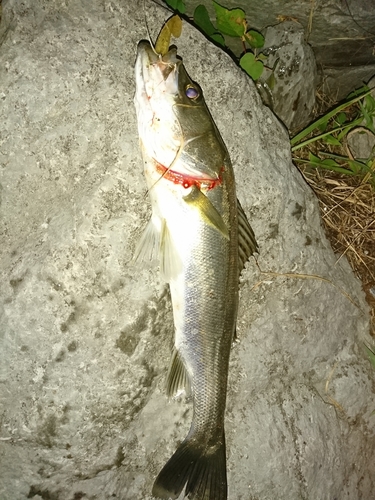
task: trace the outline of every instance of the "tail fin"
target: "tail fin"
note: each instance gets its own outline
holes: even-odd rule
[[[186,484],[185,493],[185,497],[189,497],[190,500],[227,500],[226,454],[224,433],[222,439],[217,442],[214,446],[204,445],[195,438],[187,438],[179,447],[161,471],[155,481],[152,492],[153,497],[163,499],[177,499]]]

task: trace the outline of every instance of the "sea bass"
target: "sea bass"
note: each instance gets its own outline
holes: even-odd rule
[[[138,46],[136,65],[136,91],[135,100],[140,141],[149,196],[152,204],[152,216],[135,251],[135,259],[147,260],[159,255],[161,273],[170,288],[175,329],[174,349],[167,378],[167,395],[172,396],[183,389],[193,397],[193,417],[190,432],[156,478],[152,492],[155,497],[163,499],[176,499],[183,490],[186,497],[196,500],[227,500],[226,458],[224,424],[229,356],[235,330],[238,302],[238,287],[239,275],[247,259],[257,248],[253,232],[236,198],[234,175],[226,147],[206,106],[200,87],[190,79],[174,46],[165,55],[157,54],[148,41],[141,41]]]

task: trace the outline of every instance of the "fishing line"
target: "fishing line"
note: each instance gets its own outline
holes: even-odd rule
[[[155,187],[157,183],[161,180],[170,172],[174,165],[178,160],[187,144],[200,137],[200,136],[193,137],[185,141],[182,127],[180,121],[176,112],[174,108],[179,106],[184,107],[194,107],[190,105],[178,104],[174,104],[173,109],[178,125],[182,139],[179,146],[174,158],[168,167],[162,165],[165,170],[152,186],[147,190],[147,194]],[[162,55],[155,50],[155,46],[152,40],[147,20],[146,11],[146,0],[143,1],[144,16],[144,20],[147,32],[148,39],[151,47],[153,51],[159,60],[152,63],[153,65],[161,63],[169,66],[174,69],[171,70],[177,72],[177,63],[172,63],[164,60]],[[151,2],[163,8],[169,12],[174,12],[170,8],[166,6],[161,4],[155,0],[151,0]],[[154,157],[153,159],[155,162],[161,165]]]
[[[155,45],[152,40],[146,14],[146,0],[143,0],[143,7],[144,21],[147,33],[148,40],[153,51],[157,57],[160,60],[152,64],[157,64],[160,62],[164,64],[174,66],[169,63],[164,61],[162,55],[156,52]],[[183,144],[180,144],[175,157],[170,165],[155,183],[146,191],[147,196],[149,193],[155,186],[159,181],[163,179],[166,174],[170,171],[172,167],[178,159],[181,153],[183,148]],[[151,2],[168,11],[173,13],[173,11],[168,7],[160,3],[155,0],[151,0]],[[177,118],[181,132],[183,131],[180,124],[178,118]],[[152,159],[157,163],[158,163],[156,159]]]
[[[143,3],[143,7],[144,21],[147,33],[148,40],[153,51],[156,55],[158,55],[156,52],[151,36],[148,24],[146,13],[146,0],[144,0]]]
[[[182,145],[181,143],[176,153],[175,158],[174,158],[168,168],[163,165],[162,166],[166,169],[150,188],[147,192],[148,193],[154,188],[159,181],[161,181],[172,168],[172,167],[178,159],[181,154],[184,147],[183,143]],[[153,158],[153,159],[157,164],[161,165],[157,160]]]

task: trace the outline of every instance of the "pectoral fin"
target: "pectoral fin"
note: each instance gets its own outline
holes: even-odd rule
[[[133,258],[134,262],[140,262],[151,261],[157,258],[158,256],[160,244],[160,231],[157,227],[154,219],[151,218],[146,227],[141,237],[136,246]]]
[[[166,282],[169,282],[171,278],[176,276],[180,272],[182,265],[180,258],[176,250],[167,225],[167,224],[164,218],[162,222],[160,244],[160,271]]]
[[[182,199],[190,206],[198,211],[203,221],[209,225],[214,228],[225,238],[229,241],[229,235],[228,230],[221,216],[208,198],[195,186],[193,186],[191,192],[186,196]]]
[[[134,261],[139,262],[151,261],[159,258],[160,270],[162,275],[166,282],[170,281],[171,277],[175,276],[181,268],[181,262],[174,246],[165,220],[163,218],[159,224],[159,219],[151,218],[146,227],[136,247],[133,258]]]

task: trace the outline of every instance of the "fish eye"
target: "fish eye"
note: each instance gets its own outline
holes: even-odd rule
[[[199,95],[199,93],[197,89],[191,85],[188,85],[185,90],[185,92],[186,96],[190,99],[196,99]]]

